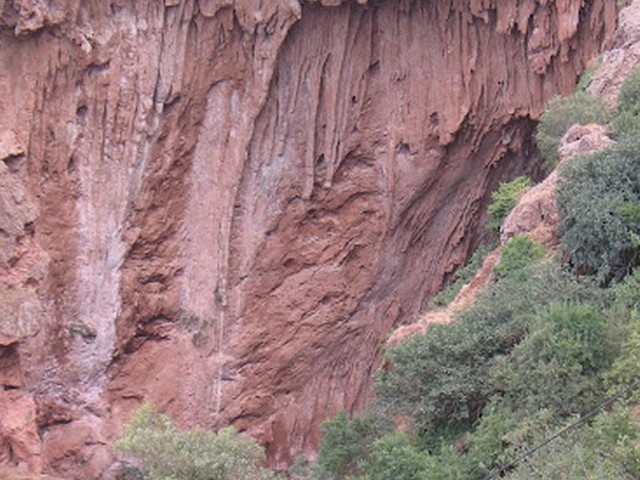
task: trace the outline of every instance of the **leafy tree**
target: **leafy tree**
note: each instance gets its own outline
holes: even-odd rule
[[[467,472],[471,478],[482,478],[497,466],[507,464],[526,444],[526,432],[520,419],[508,408],[504,402],[493,401],[485,410],[481,420],[476,429],[470,436],[468,441],[467,464]]]
[[[276,475],[258,465],[264,461],[264,452],[256,442],[239,434],[231,427],[222,429],[217,433],[210,433],[197,430],[181,431],[164,415],[158,413],[149,405],[145,405],[136,411],[129,423],[125,427],[124,435],[117,443],[117,447],[126,454],[138,458],[143,464],[142,471],[145,479],[154,480],[237,480],[276,479]]]
[[[369,480],[386,480],[390,479],[403,480],[423,480],[428,478],[429,471],[433,469],[433,462],[429,457],[418,450],[415,446],[411,444],[407,436],[398,432],[394,432],[382,437],[373,444],[369,466],[367,470]]]
[[[612,394],[625,393],[637,402],[640,401],[639,385],[640,379],[640,315],[634,313],[632,322],[626,326],[624,333],[626,334],[625,339],[622,345],[620,354],[616,360],[607,375],[607,380],[610,386],[609,393]]]
[[[464,465],[459,456],[451,447],[436,456],[431,455],[421,450],[418,444],[405,434],[400,432],[393,432],[386,435],[374,442],[366,472],[366,480],[462,480],[468,478]]]
[[[614,350],[608,331],[606,318],[591,306],[579,304],[556,304],[538,314],[529,328],[530,332],[509,356],[505,356],[497,363],[493,374],[496,383],[505,394],[505,399],[514,411],[519,410],[530,415],[542,409],[548,409],[557,417],[585,413],[596,405],[604,395],[602,375],[611,364]]]
[[[368,457],[371,446],[374,441],[392,428],[392,422],[374,411],[368,412],[362,417],[349,420],[345,412],[341,411],[333,419],[325,421],[321,426],[323,440],[320,446],[318,463],[315,470],[315,477],[323,479],[343,479],[350,475],[357,474]]]
[[[538,451],[517,465],[507,478],[513,480],[546,480],[552,478],[563,478],[581,480],[606,480],[635,479],[640,478],[640,421],[630,408],[618,405],[611,411],[607,411],[598,415],[591,424],[570,432],[554,441],[553,444]],[[540,435],[536,440],[536,445],[556,432],[556,429],[549,429],[544,435]]]
[[[640,204],[640,139],[628,138],[616,146],[593,155],[575,159],[561,170],[558,188],[557,201],[563,229],[562,241],[576,272],[599,275],[601,280],[606,283],[613,279],[621,279],[639,262],[640,244],[640,224],[634,220],[636,209]]]
[[[640,419],[632,407],[618,404],[610,411],[604,412],[597,416],[586,436],[587,446],[601,459],[608,478],[640,478]]]

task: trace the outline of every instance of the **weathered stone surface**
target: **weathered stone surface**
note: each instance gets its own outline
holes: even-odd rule
[[[611,146],[614,144],[613,140],[609,137],[608,132],[606,127],[598,124],[590,124],[588,125],[573,125],[561,139],[558,151],[561,163],[568,161],[578,156],[595,153]]]
[[[107,472],[112,460],[112,454],[107,447],[109,443],[109,436],[105,429],[104,420],[91,415],[86,415],[70,423],[61,423],[48,429],[44,435],[43,442],[44,447],[42,454],[44,461],[49,465],[56,465],[57,469],[68,472],[75,472],[79,470],[78,465],[82,466],[82,474],[87,478],[99,478]],[[82,448],[77,447],[82,444]]]
[[[560,220],[555,202],[555,195],[558,177],[558,169],[555,169],[544,181],[536,185],[524,194],[517,205],[505,219],[501,228],[501,242],[504,244],[517,235],[525,235],[543,244],[548,248],[554,248],[560,239],[558,229]],[[561,140],[558,152],[562,163],[569,161],[577,156],[591,154],[610,146],[614,143],[607,134],[606,127],[596,124],[588,125],[575,125],[570,128]]]
[[[36,405],[33,399],[29,394],[16,390],[0,391],[0,464],[7,464],[15,466],[23,464],[27,465],[32,472],[38,473],[42,471],[43,466],[41,454],[41,445],[36,422]]]
[[[0,137],[0,346],[6,346],[33,335],[38,331],[44,312],[36,287],[44,279],[49,258],[33,239],[33,224],[37,217],[37,207],[32,197],[28,194],[20,176],[20,164],[23,160],[24,150],[17,142],[11,131],[5,131]]]
[[[557,167],[541,182],[531,188],[519,199],[517,204],[502,223],[500,240],[503,246],[517,235],[524,235],[542,244],[548,252],[555,252],[559,245],[559,228],[560,220],[555,200],[559,170]],[[457,295],[447,307],[426,312],[417,322],[396,328],[385,344],[393,348],[412,336],[427,333],[429,324],[447,324],[454,320],[456,315],[464,310],[472,307],[478,297],[494,279],[493,270],[500,260],[502,247],[498,247],[485,258],[481,267],[469,283],[465,284]],[[565,163],[578,156],[592,154],[611,146],[614,142],[608,137],[606,127],[596,124],[572,126],[562,138],[559,146],[560,164]]]
[[[611,106],[615,106],[619,90],[623,82],[640,63],[640,1],[634,0],[619,12],[619,26],[615,35],[615,46],[602,55],[600,66],[597,70],[589,87],[589,91],[595,95],[604,98]]]
[[[5,466],[0,466],[0,480],[65,480],[58,477],[54,477],[49,475],[43,474],[37,474],[29,471],[25,464],[17,467]]]
[[[555,202],[555,196],[558,172],[554,170],[545,180],[533,187],[523,195],[517,205],[505,219],[502,225],[500,239],[503,245],[518,235],[525,235],[549,248],[555,248],[559,241],[557,228],[559,223],[559,217]]]
[[[488,255],[484,260],[482,265],[469,282],[463,286],[457,296],[444,308],[428,311],[416,322],[408,325],[401,326],[394,330],[392,334],[385,344],[390,347],[395,347],[412,336],[427,333],[429,325],[438,324],[447,324],[453,321],[456,315],[464,310],[473,307],[478,297],[494,279],[493,269],[500,259],[501,255],[501,249],[497,248]]]
[[[184,426],[217,427],[231,422],[266,443],[272,464],[282,466],[298,453],[313,454],[320,421],[342,408],[352,412],[366,402],[378,349],[392,326],[409,321],[467,254],[488,193],[502,179],[530,168],[531,134],[545,102],[556,93],[569,93],[585,64],[613,34],[616,7],[609,0],[520,0],[333,2],[226,0],[57,1],[6,0],[0,4],[0,149],[10,176],[35,206],[35,217],[4,240],[24,252],[17,264],[7,259],[2,282],[25,260],[46,257],[13,283],[36,297],[44,310],[34,335],[20,339],[18,349],[23,388],[35,397],[47,466],[70,479],[109,476],[110,442],[132,410],[143,401],[152,401]]]

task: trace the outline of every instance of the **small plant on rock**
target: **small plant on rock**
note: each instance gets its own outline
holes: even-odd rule
[[[511,181],[503,183],[499,186],[498,190],[492,193],[492,202],[488,208],[488,228],[494,232],[499,233],[502,222],[516,205],[519,199],[532,185],[531,180],[523,176],[519,176]]]

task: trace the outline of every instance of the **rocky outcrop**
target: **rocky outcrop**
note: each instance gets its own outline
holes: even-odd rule
[[[619,90],[623,82],[640,63],[640,2],[634,0],[619,12],[619,25],[615,34],[614,47],[604,53],[595,68],[595,73],[589,87],[591,93],[606,100],[611,106],[615,106]]]
[[[320,421],[342,408],[352,412],[366,402],[377,351],[391,327],[410,319],[464,259],[472,243],[488,194],[500,180],[536,166],[530,135],[546,101],[557,93],[569,93],[588,60],[612,37],[616,5],[608,0],[410,1],[357,1],[157,0],[62,1],[0,0],[0,183],[0,229],[2,282],[13,285],[0,292],[1,332],[12,355],[5,385],[35,399],[44,468],[74,479],[112,475],[110,443],[131,411],[142,402],[150,400],[184,426],[214,428],[231,422],[266,444],[273,465],[282,466],[298,453],[313,454]]]
[[[430,325],[447,324],[455,320],[456,315],[473,306],[479,296],[495,278],[493,271],[495,266],[499,263],[501,256],[501,248],[496,248],[486,256],[481,266],[470,281],[463,286],[455,297],[446,307],[427,311],[416,322],[396,328],[392,333],[386,342],[386,346],[392,348],[397,346],[407,339],[417,335],[426,334]]]
[[[548,249],[556,248],[560,239],[559,225],[560,220],[555,200],[559,171],[557,167],[540,183],[534,186],[521,197],[516,206],[505,219],[501,227],[501,243],[504,244],[517,235],[525,235],[542,244]],[[558,152],[560,160],[560,165],[578,156],[591,154],[602,150],[612,145],[613,141],[608,135],[606,127],[596,124],[572,126],[561,139]]]
[[[0,391],[0,463],[7,464],[27,465],[31,471],[38,472],[42,471],[42,460],[40,440],[38,436],[36,417],[36,406],[34,400],[27,393],[16,390]]]
[[[479,295],[495,280],[494,267],[499,263],[503,246],[519,235],[524,235],[543,245],[548,255],[557,252],[560,247],[560,218],[556,204],[556,195],[560,168],[555,168],[545,179],[528,190],[520,197],[516,205],[503,221],[500,230],[500,245],[487,255],[481,266],[470,281],[462,287],[457,295],[446,307],[427,311],[416,322],[396,328],[386,342],[386,347],[395,347],[413,336],[426,334],[430,325],[437,324],[446,324],[454,321],[457,315],[467,309],[473,307]],[[615,144],[608,135],[606,127],[598,124],[581,125],[577,124],[571,127],[561,139],[558,153],[560,158],[559,166],[579,156],[593,154]]]

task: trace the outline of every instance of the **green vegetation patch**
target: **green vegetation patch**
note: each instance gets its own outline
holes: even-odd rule
[[[611,121],[611,131],[615,138],[621,139],[628,136],[636,136],[640,129],[640,68],[633,71],[631,75],[623,82],[618,96],[616,114],[615,118]]]
[[[179,479],[190,480],[268,480],[277,478],[272,472],[259,466],[265,458],[262,448],[253,440],[240,434],[231,427],[225,428],[216,433],[205,432],[200,430],[180,430],[164,415],[158,413],[148,404],[137,410],[125,428],[124,435],[116,444],[118,449],[142,462],[142,467],[138,472],[144,479],[153,480]],[[124,466],[122,474],[134,479],[135,467]]]
[[[487,227],[495,233],[499,233],[502,222],[516,205],[521,196],[533,185],[528,177],[520,176],[509,182],[505,182],[500,185],[497,191],[492,193],[492,201],[488,208],[488,220]]]
[[[499,278],[505,278],[509,276],[524,273],[526,269],[544,257],[545,251],[543,246],[539,243],[525,236],[520,235],[515,237],[503,247],[500,261],[494,268],[495,275]]]
[[[569,128],[575,124],[586,125],[592,123],[607,124],[612,117],[610,109],[603,100],[584,91],[579,91],[567,98],[557,97],[551,100],[540,119],[536,135],[536,143],[545,161],[546,166],[550,169],[558,163],[558,151],[560,141]]]
[[[557,202],[563,229],[563,245],[569,255],[574,271],[584,274],[594,274],[599,276],[601,281],[608,282],[612,279],[621,279],[638,264],[640,249],[640,224],[637,220],[637,213],[640,208],[640,138],[627,137],[615,146],[590,156],[577,158],[561,170],[558,187]]]

